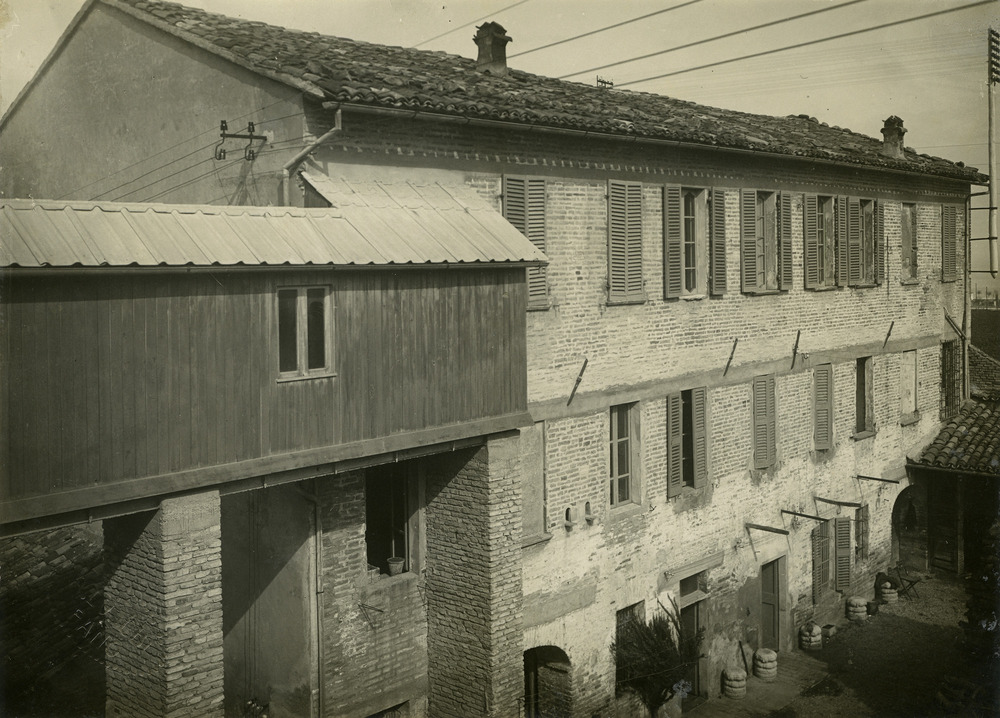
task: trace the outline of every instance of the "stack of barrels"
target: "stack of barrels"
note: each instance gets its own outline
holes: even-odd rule
[[[744,698],[746,694],[747,673],[744,669],[730,667],[723,670],[723,694],[728,698],[736,700],[740,700]]]
[[[868,617],[867,598],[857,596],[853,596],[847,599],[847,618],[851,621],[860,623],[866,621]]]
[[[822,628],[814,622],[810,622],[800,629],[800,645],[803,650],[814,651],[822,649],[823,643]]]
[[[898,593],[896,588],[894,588],[891,582],[885,581],[879,588],[879,596],[883,603],[890,604],[898,602]]]
[[[753,664],[753,671],[755,676],[766,682],[771,682],[775,680],[777,672],[777,653],[770,649],[763,648],[758,650],[754,653]]]

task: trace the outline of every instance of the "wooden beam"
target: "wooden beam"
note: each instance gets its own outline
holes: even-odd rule
[[[846,507],[857,508],[861,508],[863,504],[855,502],[843,501],[830,499],[819,497],[814,497],[814,500],[834,505]]]
[[[745,526],[748,530],[753,529],[789,536],[789,531],[782,528],[771,527],[767,526],[750,523],[746,523]]]
[[[885,478],[868,476],[859,474],[856,478],[866,480],[876,481],[895,484],[899,484],[901,480],[895,479],[889,479]]]
[[[822,517],[799,512],[790,510],[786,510],[782,509],[781,512],[783,514],[787,514],[801,517],[817,521],[824,522],[828,520]]]

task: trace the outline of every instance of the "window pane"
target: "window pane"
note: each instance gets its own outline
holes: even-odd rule
[[[624,475],[629,473],[629,442],[626,440],[618,442],[617,447],[617,458],[618,456],[617,472],[619,476]]]
[[[628,407],[624,406],[619,406],[615,408],[617,419],[617,439],[623,439],[629,437],[628,414]]]
[[[630,500],[629,479],[627,475],[618,479],[618,503],[625,502]]]
[[[279,371],[283,372],[294,371],[298,368],[297,349],[297,290],[278,290]]]
[[[324,301],[325,289],[308,289],[307,294],[308,309],[307,314],[308,325],[307,332],[308,362],[308,369],[318,369],[326,367],[325,334],[325,320]]]

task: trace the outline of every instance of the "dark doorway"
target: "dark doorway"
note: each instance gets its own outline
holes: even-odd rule
[[[761,578],[761,647],[778,651],[780,644],[780,605],[781,559],[776,560],[762,565],[760,574]]]
[[[568,718],[572,715],[570,669],[570,661],[562,650],[554,646],[541,646],[524,652],[525,705],[524,718]]]
[[[698,630],[703,627],[703,601],[698,601],[680,608],[680,616],[681,632],[683,636],[689,637],[697,635]],[[702,688],[701,661],[695,661],[690,667],[685,678],[691,685],[690,696],[699,696],[703,694]],[[684,706],[689,707],[690,701],[685,701]]]

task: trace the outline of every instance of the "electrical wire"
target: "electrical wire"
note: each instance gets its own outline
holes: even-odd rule
[[[618,88],[673,76],[724,65],[739,61],[761,57],[785,51],[814,45],[913,22],[952,13],[995,2],[995,0],[981,0],[977,2],[971,3],[959,7],[942,10],[913,17],[837,34],[823,38],[803,42],[728,59],[705,64],[698,66],[616,84]]]
[[[481,21],[487,19],[500,13],[528,2],[530,0],[519,0],[519,1],[464,24],[451,29],[445,32],[428,39],[415,44],[412,48],[418,48],[421,46],[469,26]]]
[[[850,1],[831,7],[825,7],[809,11],[792,16],[764,23],[700,40],[694,41],[666,49],[603,65],[560,76],[556,79],[563,79],[574,76],[602,70],[620,65],[642,60],[726,38],[789,22],[806,17],[857,4],[868,0],[848,0]]]
[[[701,2],[703,0],[688,0],[687,2],[630,19],[590,31],[568,38],[510,55],[508,55],[508,59],[511,59],[553,47],[600,33],[678,9]]]

